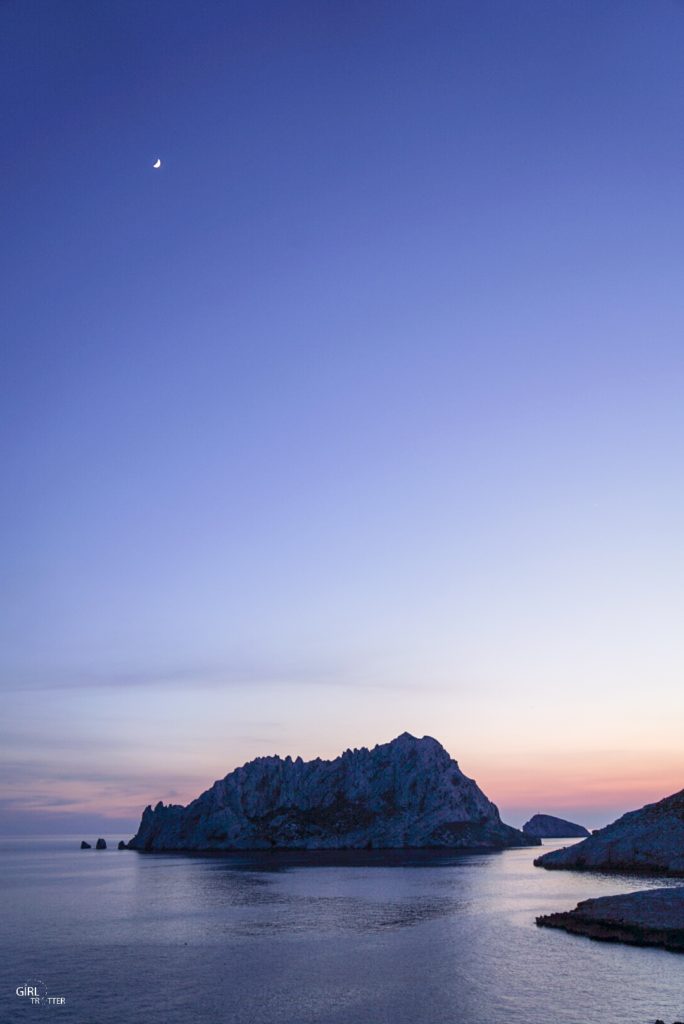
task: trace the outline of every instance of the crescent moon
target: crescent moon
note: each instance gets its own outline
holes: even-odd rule
[[[161,166],[161,159],[158,158],[154,164],[152,165],[154,169],[159,169]]]

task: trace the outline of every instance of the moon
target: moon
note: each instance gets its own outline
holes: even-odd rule
[[[152,165],[154,169],[159,169],[161,166],[161,160],[162,159],[158,158],[157,159]]]

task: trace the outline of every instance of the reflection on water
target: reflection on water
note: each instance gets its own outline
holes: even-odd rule
[[[206,881],[195,898],[212,902],[218,900],[235,907],[269,908],[266,916],[252,914],[248,919],[232,918],[226,924],[226,930],[243,935],[282,932],[292,934],[315,932],[319,935],[338,931],[361,932],[407,927],[430,919],[455,913],[464,909],[464,899],[455,892],[452,882],[445,878],[439,883],[434,877],[429,887],[406,887],[404,874],[396,869],[485,867],[487,860],[440,851],[332,851],[315,852],[294,851],[269,852],[210,856],[211,867],[207,869]],[[297,870],[305,871],[298,880],[290,879],[285,889],[273,884],[273,879],[261,877]],[[386,870],[395,868],[393,876],[378,876],[375,869]],[[351,873],[330,871],[339,868],[354,869]]]
[[[473,851],[468,852],[438,849],[377,850],[323,850],[317,851],[291,850],[244,851],[177,854],[165,855],[181,857],[185,860],[196,858],[213,861],[229,871],[241,870],[273,873],[299,867],[313,868],[348,867],[358,868],[419,867],[462,867],[478,864],[485,866],[485,860],[478,861],[478,857],[490,858],[502,855],[505,851],[489,851],[484,854]],[[157,858],[157,854],[140,854]]]
[[[268,853],[219,856],[144,855],[126,851],[79,851],[76,837],[67,841],[4,841],[0,846],[0,884],[3,899],[0,1021],[28,1019],[13,990],[34,975],[68,1000],[59,1010],[61,1021],[113,1024],[125,1017],[136,1024],[193,1024],[215,1020],[239,1024],[441,1024],[598,1024],[605,1021],[636,1024],[684,1017],[684,959],[661,951],[609,945],[534,927],[536,914],[572,907],[580,899],[664,882],[545,871],[533,867],[534,848],[487,854],[430,852]]]

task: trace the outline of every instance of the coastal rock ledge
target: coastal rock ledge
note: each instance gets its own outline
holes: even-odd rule
[[[684,952],[684,886],[656,889],[591,899],[581,902],[574,910],[539,917],[535,920],[538,926],[560,928],[573,933],[604,941],[614,941],[643,946],[655,946],[678,952]]]
[[[417,739],[406,732],[389,743],[346,751],[334,761],[260,757],[236,769],[186,806],[157,804],[153,810],[149,805],[128,848],[141,851],[200,851],[282,849],[500,848],[537,845],[541,842],[502,822],[498,810],[434,738]]]
[[[549,869],[595,870],[605,872],[639,873],[684,876],[684,790],[657,802],[628,813],[583,841],[572,846],[550,852],[536,859],[535,865]]]

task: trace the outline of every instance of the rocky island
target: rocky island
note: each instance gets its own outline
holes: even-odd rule
[[[540,840],[503,823],[497,808],[470,778],[466,777],[438,740],[428,737],[419,739],[405,733],[392,741],[372,748],[349,749],[336,759],[304,761],[300,758],[260,757],[229,773],[187,806],[159,804],[146,807],[137,833],[128,848],[141,851],[211,851],[277,849],[313,850],[427,848],[498,848],[539,845]]]
[[[542,814],[534,814],[522,827],[522,831],[527,835],[542,838],[575,838],[588,837],[591,833],[583,826],[552,815]]]
[[[584,900],[572,911],[547,915],[536,918],[537,926],[558,928],[604,941],[615,941],[644,946],[657,946],[673,951],[684,952],[684,885],[671,888],[662,888]]]
[[[580,843],[547,853],[535,860],[535,865],[549,869],[595,870],[608,872],[643,873],[676,876],[684,876],[684,790],[635,811],[628,812],[616,821],[593,834]]]

